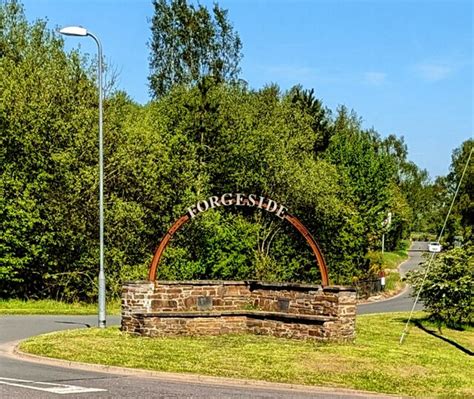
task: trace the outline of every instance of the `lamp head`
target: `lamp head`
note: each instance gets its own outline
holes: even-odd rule
[[[80,26],[68,26],[60,29],[58,31],[60,34],[70,36],[87,36],[88,34],[88,30]]]

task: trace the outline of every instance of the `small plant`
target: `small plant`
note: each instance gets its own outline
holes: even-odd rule
[[[385,291],[395,291],[401,289],[402,285],[399,273],[397,272],[389,272],[386,276]]]
[[[243,310],[254,311],[262,310],[259,306],[252,302],[248,302],[243,306]]]

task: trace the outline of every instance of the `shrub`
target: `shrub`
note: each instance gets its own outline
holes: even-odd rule
[[[471,244],[462,248],[456,248],[438,255],[433,261],[423,286],[420,297],[433,320],[439,323],[445,323],[449,326],[457,327],[468,324],[473,324],[474,320],[474,299],[473,295],[474,283],[474,245]],[[414,286],[414,296],[418,292],[422,284],[425,268],[410,273],[407,277],[408,282]]]
[[[377,275],[384,270],[384,260],[383,255],[381,252],[375,251],[369,251],[366,256],[366,258],[369,262],[369,272],[373,275]]]

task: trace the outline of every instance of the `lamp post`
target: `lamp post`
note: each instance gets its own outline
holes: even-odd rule
[[[104,266],[104,214],[103,181],[103,109],[102,100],[103,96],[102,91],[102,47],[99,38],[85,28],[78,26],[69,26],[59,29],[60,34],[68,36],[81,36],[79,37],[90,36],[96,42],[98,49],[98,77],[99,99],[99,229],[100,251],[100,257],[99,276],[98,281],[99,285],[98,300],[98,326],[101,328],[105,328],[106,324],[106,307],[105,294],[106,290]]]

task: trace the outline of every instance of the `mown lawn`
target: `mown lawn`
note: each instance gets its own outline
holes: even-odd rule
[[[11,300],[0,300],[0,314],[7,314],[12,315],[16,314],[21,315],[36,315],[41,314],[45,315],[49,314],[72,315],[89,315],[96,314],[98,310],[97,304],[91,304],[79,302],[72,303],[50,300],[31,300],[25,301],[13,299]],[[117,300],[107,303],[107,314],[116,315],[120,315],[120,301]]]
[[[403,346],[398,344],[408,313],[394,313],[380,315],[363,315],[357,317],[357,338],[355,344],[322,344],[261,336],[245,335],[230,335],[214,337],[147,338],[131,336],[120,332],[118,328],[73,330],[36,337],[22,343],[21,350],[36,354],[71,360],[160,371],[189,373],[321,386],[339,387],[420,397],[461,398],[474,397],[473,383],[474,379],[474,329],[459,331],[444,328],[441,335],[451,342],[443,341],[413,324]],[[438,334],[436,328],[423,319],[423,314],[419,313],[414,320],[425,328]]]

